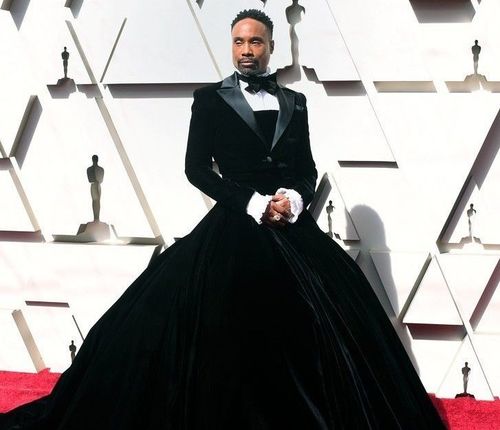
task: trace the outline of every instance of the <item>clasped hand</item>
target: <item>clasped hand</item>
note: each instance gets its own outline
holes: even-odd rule
[[[273,227],[281,227],[285,226],[288,222],[292,215],[290,202],[288,198],[283,194],[275,194],[267,205],[266,209],[261,218],[261,221],[266,224]]]

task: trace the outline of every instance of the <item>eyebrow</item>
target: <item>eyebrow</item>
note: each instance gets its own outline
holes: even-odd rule
[[[250,41],[264,41],[264,38],[259,36],[255,36],[250,38]],[[233,36],[233,41],[243,40],[244,38],[240,36],[235,36],[234,38]]]

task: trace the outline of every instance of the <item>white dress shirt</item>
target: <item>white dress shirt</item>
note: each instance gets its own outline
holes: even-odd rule
[[[253,111],[270,110],[279,110],[279,103],[277,97],[262,89],[257,93],[253,93],[245,90],[249,83],[240,80],[239,83],[243,95]],[[272,198],[272,195],[263,195],[255,191],[250,199],[246,209],[248,214],[253,217],[258,224],[262,223],[261,218],[266,209],[269,202]],[[274,194],[284,194],[290,202],[291,215],[287,221],[294,224],[303,209],[303,201],[301,195],[293,189],[279,188]]]
[[[241,90],[246,100],[249,104],[253,111],[271,110],[275,110],[279,111],[279,104],[278,100],[276,96],[271,94],[266,91],[261,89],[258,93],[253,93],[246,90],[248,83],[241,80],[239,82]]]

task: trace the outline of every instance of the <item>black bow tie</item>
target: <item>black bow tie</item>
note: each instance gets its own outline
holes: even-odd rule
[[[253,93],[257,93],[261,90],[265,90],[270,94],[275,95],[277,91],[278,85],[276,81],[276,73],[265,76],[246,76],[238,73],[238,78],[244,82],[248,83],[246,90]]]

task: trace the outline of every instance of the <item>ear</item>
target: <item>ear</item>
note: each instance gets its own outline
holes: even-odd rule
[[[272,54],[274,50],[274,40],[271,40],[270,43],[270,53]]]

